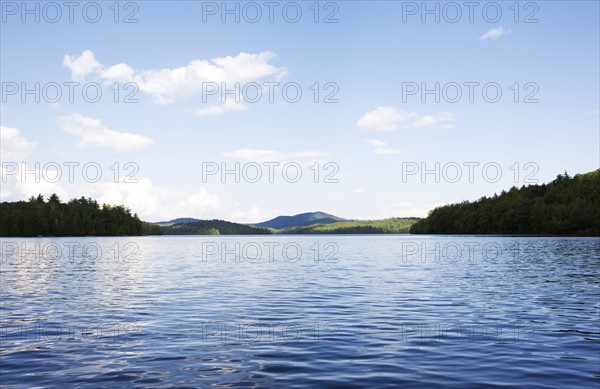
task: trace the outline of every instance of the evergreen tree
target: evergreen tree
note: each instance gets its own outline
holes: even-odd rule
[[[60,199],[56,194],[52,194],[45,203],[44,198],[41,194],[36,197],[30,197],[28,202],[0,202],[0,236],[77,236],[94,235],[99,236],[120,235],[148,235],[162,234],[159,226],[148,223],[141,222],[137,215],[132,216],[130,210],[123,206],[114,206],[104,205],[101,209],[95,200],[83,197],[71,200],[67,203],[61,203]]]
[[[600,235],[600,169],[593,172],[572,177],[566,172],[558,175],[552,183],[511,189],[491,198],[481,198],[478,202],[454,204],[434,209],[426,219],[422,219],[411,227],[411,233],[466,234],[543,234],[566,235]]]

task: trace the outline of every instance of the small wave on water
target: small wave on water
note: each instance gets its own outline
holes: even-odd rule
[[[314,237],[178,237],[23,239],[26,245],[72,242],[97,243],[109,253],[114,244],[136,243],[140,251],[133,261],[122,262],[108,256],[97,258],[3,258],[0,275],[2,387],[210,387],[286,388],[291,387],[380,387],[431,388],[474,387],[591,388],[600,386],[600,240],[584,238],[545,238],[396,236]],[[203,242],[214,240],[228,245],[272,242],[297,244],[303,254],[290,258],[278,251],[274,257],[248,261],[241,253],[203,258]],[[315,248],[335,243],[338,254],[328,262],[315,257]],[[482,250],[494,246],[494,256]],[[463,255],[449,254],[457,246]]]

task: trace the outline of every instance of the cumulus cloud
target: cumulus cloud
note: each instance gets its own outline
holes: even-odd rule
[[[485,33],[479,37],[479,40],[485,41],[486,40],[495,40],[505,35],[509,34],[512,30],[506,30],[501,26],[493,28],[490,29]]]
[[[59,117],[58,124],[62,130],[79,138],[78,146],[84,148],[106,147],[118,152],[129,152],[141,150],[153,144],[152,139],[133,133],[116,131],[103,126],[99,119],[95,119],[79,114],[72,114],[74,115]]]
[[[218,209],[223,205],[218,195],[214,194],[210,194],[205,188],[201,188],[196,191],[190,195],[186,196],[180,204],[184,209],[192,211],[194,214],[199,215],[205,214],[207,212],[213,210]]]
[[[425,203],[417,204],[409,202],[399,202],[385,205],[384,210],[380,212],[380,218],[399,217],[426,217],[429,211],[445,204],[439,203]]]
[[[385,142],[384,142],[380,140],[372,139],[366,142],[372,146],[373,146],[373,150],[374,154],[381,155],[390,155],[402,153],[402,151],[398,149],[393,148]]]
[[[33,153],[37,144],[36,142],[30,141],[21,135],[19,130],[15,128],[0,126],[0,141],[1,161],[21,161]]]
[[[89,50],[84,50],[80,56],[72,55],[65,55],[63,59],[63,65],[71,70],[72,78],[75,81],[82,81],[88,76],[98,72],[102,70],[103,65],[97,61],[93,52]]]
[[[119,82],[127,82],[132,80],[135,76],[135,72],[133,68],[124,63],[119,63],[121,64],[114,65],[108,68],[101,68],[97,69],[100,73],[101,78],[112,81]]]
[[[452,128],[453,114],[446,112],[442,112],[435,115],[424,115],[414,112],[403,111],[390,106],[383,106],[365,114],[357,121],[357,126],[362,129],[380,131],[394,131],[398,129],[410,129],[433,128],[445,129]]]
[[[100,203],[117,204],[125,204],[145,219],[155,221],[180,217],[212,218],[216,216],[215,212],[222,207],[222,203],[218,195],[209,193],[205,188],[199,188],[192,193],[175,191],[169,188],[155,185],[149,178],[142,178],[136,183],[121,183],[108,182],[91,186],[94,196]]]
[[[277,67],[271,63],[277,56],[271,52],[249,53],[243,52],[235,56],[220,57],[209,59],[196,59],[183,66],[172,68],[137,70],[126,64],[122,63],[107,67],[96,61],[93,51],[87,50],[80,55],[65,55],[63,64],[70,69],[74,80],[89,76],[93,76],[109,83],[116,82],[133,82],[138,86],[139,90],[151,96],[156,103],[163,104],[169,104],[206,93],[208,83],[216,83],[220,89],[223,82],[228,90],[236,87],[236,83],[245,84],[263,79],[280,79],[286,72],[285,67]],[[197,111],[198,116],[220,115],[227,111],[244,110],[243,106],[231,104],[221,107],[210,107]]]
[[[43,169],[39,164],[31,166],[25,163],[21,163],[16,166],[16,172],[12,167],[2,166],[2,184],[0,194],[0,200],[5,201],[17,201],[24,200],[32,196],[36,196],[41,194],[47,197],[54,193],[64,199],[67,195],[65,187],[55,180],[56,176],[56,172],[49,169]],[[27,171],[27,175],[23,177],[23,171]]]
[[[241,223],[257,223],[265,221],[273,218],[278,215],[278,210],[263,208],[257,206],[253,206],[248,210],[237,210],[231,213],[230,220]]]
[[[453,119],[453,115],[447,112],[443,112],[435,115],[427,115],[421,116],[412,123],[411,127],[416,129],[425,128],[430,128],[449,129],[453,127],[451,123]]]
[[[3,182],[0,197],[1,201],[17,201],[41,194],[47,197],[56,192],[63,201],[83,196],[95,198],[100,204],[123,205],[127,206],[143,220],[151,221],[168,220],[179,217],[192,217],[210,219],[220,217],[223,204],[218,194],[210,193],[205,188],[198,188],[192,192],[177,191],[167,187],[156,185],[147,177],[141,178],[135,183],[104,181],[93,183],[87,183],[83,180],[76,179],[75,183],[68,182],[64,169],[62,178],[56,182],[43,177],[56,176],[52,172],[44,171],[42,167],[25,165],[19,167],[30,172],[25,178],[20,174],[7,174],[3,166],[2,176]],[[40,179],[36,180],[33,171]]]
[[[364,129],[373,129],[381,131],[392,131],[397,128],[396,123],[399,122],[404,122],[410,119],[414,116],[414,113],[400,111],[393,107],[378,107],[376,110],[369,112],[359,119],[357,126]]]

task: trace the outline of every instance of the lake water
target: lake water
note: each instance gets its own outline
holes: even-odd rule
[[[244,237],[142,237],[2,239],[0,367],[2,387],[276,387],[440,387],[599,388],[600,377],[600,238],[531,238],[451,236],[248,236]]]

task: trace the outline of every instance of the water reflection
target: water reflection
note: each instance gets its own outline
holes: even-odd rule
[[[2,337],[0,347],[3,385],[19,385],[25,374],[31,386],[73,385],[95,387],[187,385],[254,386],[275,387],[325,385],[346,387],[396,385],[418,387],[425,382],[430,387],[486,385],[589,387],[599,384],[600,310],[600,240],[591,238],[544,238],[445,236],[282,236],[274,237],[186,237],[3,239],[0,285]]]

